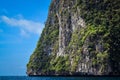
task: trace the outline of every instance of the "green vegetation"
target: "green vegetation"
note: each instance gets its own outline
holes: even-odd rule
[[[106,61],[108,57],[109,56],[105,56],[109,54],[108,52],[109,48],[109,44],[107,42],[106,44],[104,39],[104,38],[109,36],[106,36],[109,34],[107,29],[106,28],[99,25],[98,27],[93,25],[88,25],[87,27],[80,30],[76,29],[74,33],[72,34],[72,38],[67,49],[68,49],[67,51],[71,50],[70,53],[70,56],[74,57],[73,58],[73,63],[71,67],[71,71],[73,72],[76,71],[78,63],[78,62],[82,60],[82,55],[83,51],[82,53],[83,49],[82,51],[83,48],[82,48],[85,43],[86,45],[86,40],[89,39],[90,39],[88,46],[89,54],[90,52],[89,56],[90,54],[93,58],[93,62],[92,60],[93,63],[93,67],[95,65],[99,65],[99,62],[98,61],[102,62],[100,63],[104,65],[104,62],[108,63]],[[104,47],[104,52],[100,54],[98,53],[94,47],[97,45],[95,44],[97,40],[102,41],[100,40],[104,40],[104,42],[100,42],[103,43]],[[100,59],[95,59],[94,57],[98,58]]]
[[[64,8],[59,5],[59,11],[62,19],[61,21],[67,20],[64,22],[66,22],[66,23],[62,22],[62,24],[64,24],[63,28],[66,28],[66,24],[68,23],[70,26],[71,22],[71,15],[73,15],[73,13],[78,14],[84,19],[86,23],[86,27],[82,28],[77,28],[72,32],[69,44],[66,47],[64,56],[56,56],[59,47],[59,43],[58,39],[59,35],[59,29],[58,20],[56,16],[56,8],[55,10],[56,5],[52,2],[50,6],[50,12],[44,29],[39,40],[36,48],[32,55],[31,54],[30,60],[27,66],[28,72],[31,68],[33,72],[40,72],[46,74],[50,72],[53,72],[57,74],[69,73],[76,72],[79,62],[84,60],[84,52],[84,46],[88,50],[92,65],[92,67],[98,69],[101,74],[107,72],[108,68],[108,66],[111,67],[112,74],[120,74],[120,25],[120,4],[119,6],[120,1],[118,0],[77,0],[76,4],[70,8],[71,13],[69,13],[67,8],[66,7]],[[67,6],[73,3],[74,3],[75,0],[70,2],[71,1],[65,0],[61,1],[61,3],[65,5],[62,6]],[[63,3],[66,2],[66,4]]]
[[[52,59],[50,63],[51,65],[51,70],[56,72],[57,73],[62,73],[69,72],[70,67],[70,63],[69,56],[64,56],[66,57],[62,56],[58,56],[60,57],[56,57],[56,59]]]
[[[48,18],[48,22],[47,20],[45,27],[46,26],[43,31],[39,40],[37,44],[37,46],[35,50],[31,56],[30,59],[29,63],[27,64],[27,68],[28,70],[32,69],[34,72],[41,71],[41,73],[45,73],[49,71],[49,67],[48,67],[50,64],[51,56],[48,54],[50,54],[52,50],[51,51],[52,47],[52,46],[56,46],[57,48],[57,45],[55,44],[58,39],[59,30],[58,29],[58,24],[55,24],[51,26],[50,22],[52,21]],[[54,23],[56,23],[57,19],[55,15],[54,17],[55,17]],[[54,14],[49,15],[53,17],[52,15]]]
[[[80,7],[79,8],[81,12],[80,13],[82,17],[86,22],[87,24],[91,24],[96,26],[100,25],[104,27],[107,31],[103,36],[105,50],[109,51],[106,53],[109,55],[109,59],[108,59],[110,62],[111,67],[114,74],[115,73],[116,75],[117,71],[119,75],[120,70],[120,63],[119,65],[120,60],[120,56],[119,51],[120,53],[120,47],[119,49],[120,43],[119,45],[120,41],[120,4],[119,6],[120,1],[118,0],[95,0],[97,1],[89,0],[77,0],[77,4],[76,7]]]

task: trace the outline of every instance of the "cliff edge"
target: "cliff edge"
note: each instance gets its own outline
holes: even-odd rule
[[[51,3],[49,10],[48,18],[46,22],[45,27],[42,33],[35,50],[31,56],[28,64],[27,65],[27,74],[30,75],[79,75],[83,74],[94,75],[120,75],[120,4],[119,6],[120,0],[52,0]]]

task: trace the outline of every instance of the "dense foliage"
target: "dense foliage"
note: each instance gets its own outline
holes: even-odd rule
[[[106,43],[108,44],[106,45],[109,49],[108,50],[109,52],[107,54],[109,53],[109,59],[112,70],[114,74],[120,74],[120,63],[119,65],[120,59],[120,47],[119,49],[120,43],[120,4],[119,6],[120,2],[119,0],[76,0],[78,1],[76,7],[78,7],[78,5],[81,10],[81,15],[88,24],[91,24],[97,27],[97,26],[101,25],[99,26],[105,27],[106,31],[107,30],[105,34],[104,34],[106,38],[105,40],[104,38],[105,43]],[[108,45],[109,43],[109,46],[107,46]],[[103,28],[102,30],[104,30]]]
[[[44,29],[39,40],[36,48],[33,54],[31,55],[29,63],[27,64],[27,68],[29,72],[31,68],[32,70],[32,71],[36,73],[39,72],[43,74],[48,74],[49,72],[59,74],[73,73],[73,72],[77,71],[77,68],[80,61],[83,60],[82,51],[83,51],[83,47],[89,38],[89,40],[88,47],[90,55],[91,57],[92,55],[92,66],[94,67],[98,67],[100,72],[106,73],[105,72],[109,65],[111,68],[111,73],[114,74],[120,74],[120,27],[120,0],[76,0],[76,2],[74,6],[72,6],[71,11],[74,11],[71,13],[79,12],[76,10],[80,9],[80,16],[84,19],[86,23],[86,27],[84,28],[74,30],[74,32],[72,33],[70,42],[65,51],[65,56],[60,56],[56,57],[56,55],[58,51],[59,45],[58,41],[59,33],[59,29],[58,20],[56,16],[55,5],[52,3],[51,3],[49,15]],[[103,48],[101,52],[97,51],[95,48],[96,41],[97,42],[103,45]],[[70,16],[70,14],[64,8],[63,12],[61,9],[61,16],[65,14],[66,18]],[[71,58],[73,62],[71,66]],[[103,66],[99,68],[98,66]],[[68,1],[65,5],[67,5]]]

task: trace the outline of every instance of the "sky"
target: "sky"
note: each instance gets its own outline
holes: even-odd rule
[[[28,63],[30,56],[34,50],[36,46],[37,42],[44,27],[44,23],[45,23],[47,18],[49,7],[51,0],[0,0],[0,76],[22,76],[26,75],[26,64]]]

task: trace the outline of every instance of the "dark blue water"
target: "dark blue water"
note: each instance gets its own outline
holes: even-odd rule
[[[34,77],[20,76],[15,76],[13,77],[7,76],[5,77],[0,77],[0,80],[120,80],[120,77]]]

